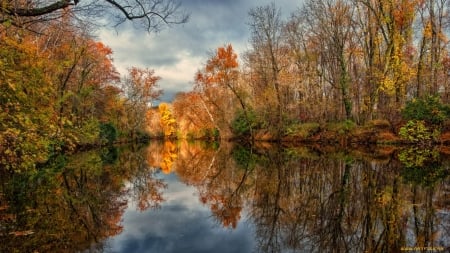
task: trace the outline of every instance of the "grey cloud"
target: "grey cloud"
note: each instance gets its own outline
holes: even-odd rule
[[[215,221],[213,219],[207,207],[200,204],[197,197],[189,194],[180,196],[179,193],[193,193],[195,189],[177,181],[175,174],[161,175],[168,184],[168,188],[164,195],[170,200],[162,204],[161,209],[153,210],[148,210],[142,213],[135,211],[127,211],[124,218],[124,232],[108,244],[111,252],[119,253],[123,252],[130,253],[138,252],[142,253],[149,252],[158,252],[162,253],[175,252],[182,252],[186,253],[195,252],[252,252],[256,244],[253,235],[253,228],[250,224],[240,223],[237,228],[233,230],[224,228]],[[192,206],[191,202],[195,202],[195,207]]]
[[[180,2],[184,9],[192,15],[188,23],[169,27],[156,34],[148,34],[144,31],[135,29],[129,23],[118,27],[117,31],[103,31],[100,37],[107,45],[111,46],[114,52],[115,63],[120,72],[132,66],[154,68],[157,74],[163,78],[160,83],[166,94],[173,94],[177,91],[185,91],[190,89],[196,69],[200,68],[202,63],[206,61],[209,52],[220,46],[231,43],[240,56],[246,48],[249,37],[248,20],[248,11],[252,8],[270,3],[270,0],[184,0]],[[285,0],[276,0],[276,5],[280,7],[286,17],[300,5],[301,1]],[[163,99],[169,99],[170,95],[166,95]],[[173,71],[167,71],[173,67]],[[179,80],[182,75],[183,81]],[[190,60],[190,64],[185,63]]]
[[[183,207],[174,205],[164,207],[160,212],[148,212],[145,218],[141,217],[134,226],[136,226],[140,229],[141,235],[125,235],[120,246],[113,249],[116,252],[159,252],[163,253],[168,252],[215,252],[219,253],[224,252],[251,252],[255,245],[250,228],[246,226],[242,226],[232,232],[216,226],[208,219],[209,213],[202,211],[193,212]],[[143,220],[149,221],[148,225],[144,226],[141,224]],[[160,223],[151,221],[166,221]],[[128,225],[133,226],[133,224]]]

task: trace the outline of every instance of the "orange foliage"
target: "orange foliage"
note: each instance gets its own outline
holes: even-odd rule
[[[130,82],[140,91],[139,95],[143,97],[144,100],[148,100],[155,99],[161,95],[161,91],[156,91],[153,89],[157,86],[157,82],[161,79],[159,76],[155,76],[155,71],[147,68],[143,69],[135,67],[131,67],[129,70],[129,74]]]
[[[207,62],[204,70],[196,72],[195,83],[206,86],[216,85],[223,86],[228,86],[231,81],[237,77],[238,72],[237,68],[238,68],[237,54],[233,50],[231,44],[227,45],[228,46],[218,48],[215,55],[210,59]]]

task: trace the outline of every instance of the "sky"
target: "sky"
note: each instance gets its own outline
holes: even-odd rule
[[[276,6],[280,8],[283,16],[287,17],[300,6],[301,0],[180,0],[182,9],[190,14],[190,19],[186,24],[170,26],[158,33],[149,33],[135,28],[129,23],[123,24],[116,29],[101,29],[98,34],[99,40],[113,49],[114,63],[120,73],[125,76],[129,67],[149,68],[154,70],[156,75],[162,78],[158,87],[165,92],[160,100],[169,102],[177,92],[191,90],[195,73],[207,60],[211,53],[217,48],[230,43],[239,56],[249,48],[250,33],[248,24],[249,20],[248,13],[251,8],[262,6],[275,2]]]
[[[164,201],[159,209],[149,209],[142,212],[137,211],[136,207],[129,203],[129,206],[125,212],[122,219],[123,232],[107,240],[106,252],[123,253],[135,253],[158,252],[163,253],[176,252],[191,253],[213,252],[217,253],[234,252],[255,252],[256,242],[254,236],[254,227],[244,217],[239,221],[235,229],[225,228],[213,218],[208,206],[201,204],[197,190],[194,186],[189,186],[179,181],[178,177],[174,173],[167,175],[159,174],[167,186],[163,193]]]

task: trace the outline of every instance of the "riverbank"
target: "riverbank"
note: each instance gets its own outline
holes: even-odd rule
[[[279,140],[285,143],[303,143],[310,144],[314,143],[328,145],[352,146],[357,145],[396,145],[421,144],[423,143],[412,142],[401,137],[399,133],[401,127],[391,125],[387,120],[375,120],[361,126],[349,121],[329,123],[322,124],[316,123],[307,123],[299,124],[289,127]],[[450,122],[443,125],[439,135],[435,140],[431,140],[426,143],[434,145],[438,144],[443,145],[450,145]],[[260,141],[278,141],[273,134],[265,130],[256,131],[255,140]]]

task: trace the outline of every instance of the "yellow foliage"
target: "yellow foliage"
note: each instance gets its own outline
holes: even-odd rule
[[[160,166],[163,173],[168,174],[172,171],[172,168],[174,163],[177,158],[177,152],[176,154],[177,149],[175,144],[173,142],[167,141],[165,143],[164,141],[164,146],[163,150],[162,159]]]
[[[164,133],[164,136],[170,138],[170,137],[174,137],[176,133],[176,121],[168,104],[162,102],[159,106],[160,119],[160,123]]]

